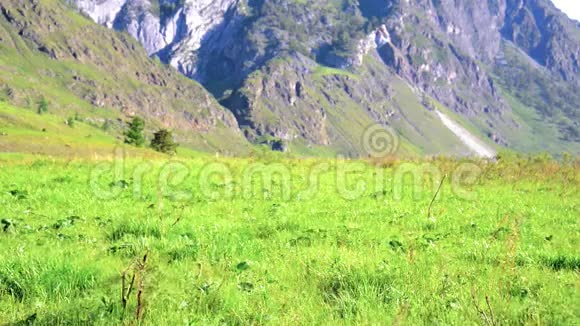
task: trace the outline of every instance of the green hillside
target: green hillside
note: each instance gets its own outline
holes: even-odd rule
[[[47,156],[56,158],[81,159],[101,159],[114,157],[117,153],[116,149],[121,149],[126,155],[151,158],[162,158],[167,157],[148,148],[137,148],[123,144],[123,137],[112,135],[111,131],[103,129],[103,125],[98,125],[91,119],[86,119],[81,116],[64,118],[63,116],[47,113],[41,115],[29,109],[15,107],[0,100],[0,152],[3,157],[9,157],[13,155],[30,158]],[[202,154],[181,145],[177,150],[180,157],[198,156]]]
[[[97,25],[57,0],[45,0],[23,3],[15,0],[2,2],[0,20],[0,99],[34,111],[40,100],[46,100],[49,104],[49,111],[65,119],[71,116],[79,116],[94,125],[109,124],[111,135],[119,135],[123,127],[123,121],[134,115],[142,116],[147,121],[149,131],[161,127],[174,129],[181,144],[201,150],[240,153],[248,151],[249,146],[237,128],[237,124],[231,113],[223,108],[198,84],[182,76],[174,70],[150,59],[138,43],[127,34],[114,32]]]

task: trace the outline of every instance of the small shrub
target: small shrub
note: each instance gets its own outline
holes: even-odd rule
[[[69,117],[66,121],[66,125],[70,127],[70,128],[74,128],[75,124],[75,118],[73,117]]]
[[[144,129],[145,123],[143,119],[139,117],[134,117],[131,122],[128,122],[127,129],[124,133],[125,138],[124,142],[127,144],[133,145],[137,147],[141,147],[145,144]]]
[[[47,100],[44,97],[40,99],[37,104],[37,113],[39,114],[43,114],[48,112],[49,104]]]
[[[177,146],[173,139],[173,135],[172,135],[171,131],[165,129],[161,129],[155,133],[152,141],[151,142],[151,148],[159,152],[170,154],[175,154]]]

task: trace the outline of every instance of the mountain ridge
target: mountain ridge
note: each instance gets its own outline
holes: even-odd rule
[[[355,0],[326,1],[296,0],[73,0],[73,4],[97,23],[130,34],[143,45],[147,54],[172,66],[186,76],[199,82],[235,116],[236,124],[227,124],[227,129],[237,130],[254,144],[285,144],[279,148],[309,154],[328,151],[349,156],[367,155],[360,139],[370,125],[377,124],[396,131],[409,151],[419,154],[473,155],[437,116],[437,109],[447,114],[494,150],[505,148],[526,152],[580,152],[578,105],[580,90],[579,66],[580,50],[580,27],[564,15],[549,0],[492,0],[485,2],[440,0],[401,1]]]
[[[27,2],[8,0],[0,3],[0,97],[20,107],[35,109],[36,102],[43,99],[50,103],[50,112],[64,115],[86,117],[86,121],[99,127],[106,124],[119,135],[124,127],[124,121],[138,114],[146,119],[150,130],[163,127],[175,130],[178,140],[184,145],[211,151],[235,151],[249,146],[238,129],[237,122],[232,114],[224,108],[199,84],[182,76],[176,71],[150,59],[137,42],[127,34],[115,32],[97,25],[77,14],[61,1],[47,0],[34,0]]]

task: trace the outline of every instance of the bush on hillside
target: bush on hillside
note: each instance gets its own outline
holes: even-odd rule
[[[124,142],[127,144],[133,145],[138,147],[142,147],[145,143],[144,130],[145,123],[143,119],[139,117],[134,117],[131,122],[128,123],[128,127],[124,134],[125,138]]]
[[[172,132],[166,129],[161,129],[154,133],[154,137],[151,142],[151,148],[159,152],[170,154],[175,154],[178,145],[174,142]]]
[[[74,128],[76,119],[72,117],[69,117],[65,122],[65,124],[71,128]]]
[[[49,103],[48,102],[43,96],[38,102],[37,105],[37,110],[38,114],[42,114],[48,112]]]

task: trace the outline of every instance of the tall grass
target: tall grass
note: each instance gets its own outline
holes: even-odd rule
[[[4,164],[0,179],[0,217],[10,221],[10,229],[0,231],[0,324],[33,321],[40,325],[193,324],[425,324],[575,324],[580,317],[575,308],[578,277],[578,163],[564,160],[501,157],[496,161],[475,161],[483,173],[470,187],[474,198],[467,199],[454,195],[446,178],[426,218],[435,190],[421,186],[419,196],[404,196],[395,200],[389,188],[379,194],[373,185],[364,189],[354,201],[340,196],[336,189],[336,174],[332,169],[320,175],[316,196],[307,197],[294,190],[290,199],[273,196],[265,198],[257,192],[251,196],[204,198],[196,172],[213,161],[203,157],[186,161],[192,172],[177,186],[192,193],[191,197],[177,202],[159,191],[158,176],[165,162],[154,160],[137,197],[131,188],[135,181],[126,176],[128,186],[112,199],[103,200],[93,196],[88,181],[94,163],[82,161],[39,160]],[[307,190],[310,180],[303,173],[322,161],[336,166],[336,161],[279,159],[269,161],[289,165],[294,188]],[[360,177],[384,175],[385,184],[392,184],[394,171],[405,161],[386,164],[362,161]],[[261,159],[224,158],[220,161],[232,167],[232,185],[239,188],[244,167]],[[446,175],[468,159],[434,158],[414,161],[417,166],[431,162]],[[122,300],[122,274],[127,271],[127,285],[135,271],[139,276],[124,307]],[[134,268],[147,251],[148,257],[144,269]],[[140,161],[127,160],[128,172]],[[114,180],[110,175],[103,176],[105,186]],[[141,302],[136,296],[140,287]]]

